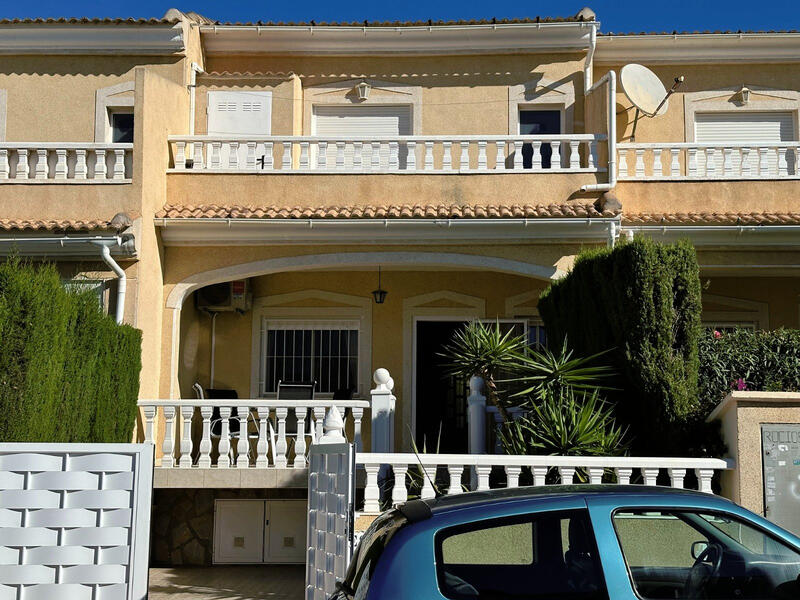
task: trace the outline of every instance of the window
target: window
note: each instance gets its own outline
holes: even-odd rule
[[[596,547],[587,511],[577,510],[565,512],[555,512],[484,521],[443,530],[436,535],[435,544],[438,582],[443,595],[454,600],[473,598],[517,598],[531,600],[556,600],[560,598],[574,600],[591,600],[607,598]]]
[[[358,383],[359,336],[358,323],[345,321],[329,322],[306,322],[270,321],[264,318],[262,326],[262,394],[276,393],[278,382],[317,382],[317,393],[332,393],[345,390],[356,390]]]
[[[545,326],[541,321],[533,320],[528,322],[528,342],[531,348],[538,350],[543,349],[547,347],[547,339]]]
[[[134,117],[133,113],[121,112],[114,112],[110,114],[111,124],[111,143],[132,143],[134,138]]]
[[[750,600],[773,598],[795,598],[799,596],[800,553],[752,525],[732,516],[698,511],[658,510],[621,510],[614,515],[614,524],[634,588],[639,596],[646,599],[731,598]]]
[[[72,279],[70,280],[62,280],[62,285],[69,291],[76,293],[81,293],[90,292],[96,295],[98,303],[101,309],[104,309],[105,293],[105,281],[101,280],[83,279]]]
[[[519,134],[524,135],[544,135],[561,133],[561,110],[539,110],[521,109],[519,115]],[[541,160],[542,168],[551,168],[552,148],[550,144],[541,144]],[[533,152],[532,144],[524,144],[522,149],[523,155],[523,168],[531,169],[534,161]]]

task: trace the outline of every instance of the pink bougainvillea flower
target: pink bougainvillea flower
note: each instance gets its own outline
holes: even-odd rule
[[[738,379],[731,383],[731,389],[733,389],[739,391],[743,391],[747,390],[747,386],[746,381],[742,378],[738,378]]]
[[[718,339],[722,336],[722,334],[719,330],[715,330],[714,332],[714,336],[717,340]]]

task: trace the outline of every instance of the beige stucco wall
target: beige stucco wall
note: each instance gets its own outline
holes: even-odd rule
[[[703,279],[705,294],[712,294],[716,296],[723,296],[732,300],[747,300],[765,304],[768,312],[768,323],[763,326],[773,329],[782,327],[789,328],[798,328],[800,324],[797,319],[800,314],[800,279],[793,277],[765,277],[753,278],[731,277],[712,277]],[[745,312],[753,312],[754,319],[759,307],[738,307],[730,305],[714,306],[715,311]]]
[[[596,200],[598,194],[583,194],[579,192],[581,184],[596,183],[600,178],[592,174],[537,174],[521,173],[497,175],[405,175],[401,174],[351,175],[296,174],[291,176],[275,174],[196,174],[188,172],[168,174],[168,197],[172,204],[216,204],[270,206],[327,206],[405,204],[468,204],[472,205],[521,204],[543,205],[568,203],[585,204]]]
[[[0,89],[7,89],[6,141],[94,142],[96,93],[99,89],[134,80],[136,66],[145,66],[176,82],[183,82],[181,57],[163,57],[86,56],[71,55],[67,56],[0,56]]]
[[[583,58],[580,54],[516,55],[501,55],[457,56],[373,56],[362,57],[326,56],[313,57],[293,56],[212,56],[207,59],[207,72],[296,73],[300,78],[304,89],[343,80],[366,78],[406,86],[420,86],[422,95],[422,118],[420,134],[498,134],[517,133],[508,131],[508,87],[531,82],[543,78],[551,82],[569,82],[573,87],[575,98],[574,130],[583,132],[582,71]],[[293,110],[288,100],[294,96],[280,85],[273,94],[273,122],[284,123],[290,118],[282,113]],[[304,122],[304,133],[310,133],[310,123]]]
[[[678,90],[669,100],[669,107],[666,113],[655,118],[640,118],[636,132],[636,142],[642,143],[653,142],[684,142],[684,95],[694,93],[729,88],[739,89],[745,84],[749,87],[763,87],[781,90],[800,90],[796,65],[777,64],[711,63],[704,65],[658,65],[644,64],[655,72],[666,88],[670,87],[675,76],[685,75],[685,80]],[[635,111],[622,90],[618,85],[617,101],[618,137],[619,141],[630,141]],[[596,81],[610,69],[620,73],[622,65],[604,66],[595,68],[594,76]],[[731,103],[731,110],[736,108],[735,104]]]
[[[764,515],[763,475],[761,429],[762,424],[773,424],[800,423],[800,394],[780,392],[731,392],[716,411],[715,418],[721,421],[722,431],[728,450],[729,456],[736,460],[736,468],[723,474],[723,494],[748,509],[759,514]]]

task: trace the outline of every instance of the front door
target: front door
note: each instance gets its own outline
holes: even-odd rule
[[[444,346],[450,343],[455,332],[464,326],[465,321],[417,321],[416,326],[416,386],[416,433],[415,440],[420,453],[425,445],[425,451],[445,453],[462,453],[467,451],[467,403],[468,387],[462,379],[446,375],[445,359],[437,354],[442,352]]]

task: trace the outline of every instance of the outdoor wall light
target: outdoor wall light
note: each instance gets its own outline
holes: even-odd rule
[[[368,99],[370,94],[371,89],[371,85],[364,81],[362,81],[355,86],[355,90],[357,94],[359,100],[364,101]]]
[[[742,103],[745,105],[749,104],[750,98],[751,90],[747,87],[743,85],[740,91],[740,94],[742,99]]]
[[[387,291],[382,289],[381,284],[381,270],[379,265],[378,270],[378,288],[371,292],[372,295],[376,304],[383,304],[385,300],[388,293]]]

